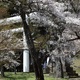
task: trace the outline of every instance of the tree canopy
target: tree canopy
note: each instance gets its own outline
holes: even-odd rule
[[[55,55],[63,54],[66,55],[66,54],[75,55],[79,50],[80,52],[79,46],[80,48],[80,8],[80,4],[79,0],[48,0],[15,0],[8,0],[4,1],[2,0],[3,3],[7,4],[8,11],[9,15],[7,16],[11,16],[11,18],[7,18],[3,20],[0,20],[0,25],[4,25],[12,23],[17,23],[23,21],[30,29],[31,34],[30,35],[32,36],[32,41],[34,42],[33,46],[34,45],[37,47],[36,50],[38,49],[38,51],[39,51],[44,48],[51,54],[52,52]],[[24,12],[26,16],[24,19],[24,14],[22,14]],[[23,11],[21,14],[21,8],[21,6]],[[17,42],[19,41],[18,37],[17,39],[16,37]],[[31,38],[27,35],[26,37]],[[30,42],[28,41],[29,43],[27,43],[31,45]],[[25,30],[27,28],[26,26]],[[13,38],[12,41],[14,41]],[[22,21],[21,19],[22,17]],[[26,20],[26,24],[25,22]],[[15,37],[14,35],[13,37]]]

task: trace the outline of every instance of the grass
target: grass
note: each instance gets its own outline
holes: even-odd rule
[[[34,73],[27,73],[19,72],[16,74],[15,74],[12,72],[6,72],[5,75],[7,77],[4,78],[0,77],[0,80],[35,80],[35,76]],[[60,79],[51,77],[47,74],[44,74],[45,78],[45,80],[68,80],[66,79]]]

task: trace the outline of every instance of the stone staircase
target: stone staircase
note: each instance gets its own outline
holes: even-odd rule
[[[67,63],[65,63],[66,72],[68,77],[71,78],[80,78],[79,74],[77,73],[76,72],[73,68],[74,67],[69,66],[71,65]]]

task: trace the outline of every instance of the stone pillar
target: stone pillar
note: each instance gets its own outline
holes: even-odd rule
[[[29,72],[29,50],[26,42],[26,38],[24,32],[23,33],[23,42],[24,46],[23,55],[23,72]]]

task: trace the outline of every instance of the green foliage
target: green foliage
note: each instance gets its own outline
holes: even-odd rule
[[[23,36],[22,32],[18,33],[14,33],[13,35],[15,35],[18,39],[19,37],[19,39],[23,37]]]
[[[8,16],[8,12],[7,11],[8,9],[3,6],[0,5],[0,19],[5,18]]]
[[[23,27],[22,26],[22,24],[20,23],[16,23],[11,25],[0,26],[0,31],[3,30],[5,31],[6,30],[17,28]]]
[[[75,71],[79,74],[80,74],[80,58],[74,58],[73,60],[73,64],[72,65]]]

